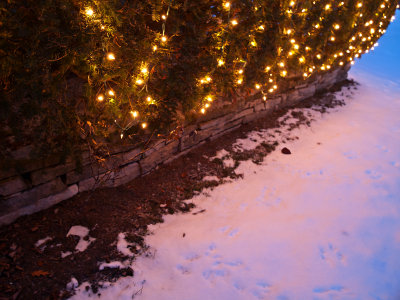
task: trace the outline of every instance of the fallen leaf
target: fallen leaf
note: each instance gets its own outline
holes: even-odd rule
[[[49,274],[49,272],[41,270],[38,270],[31,273],[31,275],[35,277],[46,276],[50,275]]]

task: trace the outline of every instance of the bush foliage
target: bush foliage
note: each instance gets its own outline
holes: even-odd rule
[[[160,0],[7,0],[0,3],[0,84],[1,159],[8,159],[14,148],[33,143],[36,155],[58,153],[65,157],[81,151],[83,145],[98,150],[110,144],[139,142],[150,133],[167,134],[177,126],[190,120],[207,111],[216,97],[230,97],[249,89],[258,89],[267,97],[279,90],[279,83],[292,74],[299,74],[305,78],[348,63],[373,47],[388,26],[396,8],[396,1],[374,0],[355,1],[307,0],[303,1],[251,0],[216,1]]]

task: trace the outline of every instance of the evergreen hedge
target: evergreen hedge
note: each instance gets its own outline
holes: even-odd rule
[[[196,1],[178,0],[8,0],[0,2],[0,107],[1,139],[0,153],[2,161],[9,160],[13,150],[22,145],[33,144],[36,157],[56,153],[65,157],[81,152],[82,146],[101,151],[105,146],[123,143],[137,143],[150,134],[168,134],[182,123],[189,122],[207,111],[216,97],[233,99],[238,93],[257,88],[266,98],[279,90],[279,84],[292,74],[300,74],[305,78],[348,63],[371,49],[388,26],[395,12],[397,1],[355,0],[336,1],[326,0],[284,1],[270,0],[235,0],[229,1],[202,0]]]

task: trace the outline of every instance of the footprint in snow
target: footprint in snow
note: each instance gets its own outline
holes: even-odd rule
[[[322,286],[314,288],[313,291],[314,295],[315,295],[314,299],[318,300],[327,299],[348,299],[349,295],[349,294],[344,287],[340,285],[334,284],[335,285],[327,286]]]
[[[256,287],[252,289],[251,293],[254,296],[258,299],[268,299],[267,297],[271,290],[271,285],[265,281],[263,280],[261,280],[256,282]]]
[[[339,264],[346,264],[346,259],[344,255],[335,247],[331,244],[329,242],[328,247],[321,247],[319,248],[320,258],[325,261],[332,267],[334,267]]]
[[[382,176],[379,172],[372,170],[366,170],[364,173],[367,175],[372,179],[376,180],[381,178]]]

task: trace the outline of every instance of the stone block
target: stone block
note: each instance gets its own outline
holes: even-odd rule
[[[316,85],[312,84],[310,85],[309,85],[297,90],[301,98],[302,97],[304,99],[311,97],[316,93]]]
[[[124,164],[125,163],[127,163],[139,160],[140,158],[140,154],[141,154],[143,150],[140,148],[136,148],[132,150],[123,154],[122,156]]]
[[[185,150],[194,146],[207,139],[208,138],[217,130],[216,127],[212,127],[204,130],[197,130],[192,132],[192,134],[182,137],[181,142],[181,151]]]
[[[69,185],[83,180],[89,178],[105,173],[107,171],[106,168],[96,163],[95,163],[82,167],[81,173],[76,170],[71,171],[66,174],[66,183]]]
[[[110,173],[106,173],[100,174],[96,176],[85,179],[79,182],[78,185],[79,193],[86,191],[93,190],[99,187],[110,187],[114,186],[114,182],[115,174],[114,172],[108,172]]]
[[[51,167],[35,171],[31,173],[31,177],[32,185],[35,186],[52,180],[61,175],[63,175],[75,169],[75,163],[70,163],[72,164],[68,164],[58,165],[54,167]]]
[[[28,188],[28,184],[24,181],[22,177],[18,176],[16,177],[9,178],[0,182],[0,196],[4,196],[3,197],[18,193]]]
[[[287,94],[286,105],[293,105],[299,102],[302,98],[298,90],[294,90]]]
[[[112,184],[116,187],[122,185],[131,181],[137,177],[141,175],[139,164],[135,162],[128,165],[121,167],[115,174],[114,183]]]
[[[204,122],[199,124],[197,129],[205,130],[210,128],[213,127],[218,127],[235,118],[236,118],[236,113],[229,113],[227,114],[212,120]]]
[[[241,127],[242,125],[243,124],[239,124],[235,126],[215,134],[216,135],[212,135],[210,139],[212,141],[219,138],[220,137]]]
[[[245,117],[254,113],[254,108],[252,107],[247,109],[246,109],[237,113],[236,115],[235,113],[234,119],[239,119]]]
[[[265,102],[258,104],[255,106],[254,107],[254,111],[257,112],[261,111],[266,110],[266,106]]]
[[[5,206],[12,210],[16,210],[22,207],[30,205],[34,203],[39,199],[47,197],[58,193],[66,189],[66,185],[62,182],[60,178],[56,178],[56,179],[41,185],[33,187],[33,188],[24,192],[12,195],[4,201],[2,201],[1,206],[2,210]]]
[[[9,224],[16,220],[20,216],[32,214],[39,211],[46,209],[64,200],[71,198],[78,193],[78,185],[72,185],[63,191],[45,198],[40,199],[33,203],[29,205],[22,207],[18,209],[10,208],[6,211],[2,209],[0,216],[0,226]]]
[[[252,115],[248,115],[244,118],[243,123],[248,123],[264,117],[267,115],[268,115],[268,111],[264,110],[265,111],[261,111],[251,114]]]

